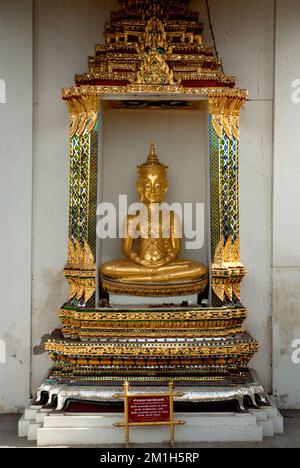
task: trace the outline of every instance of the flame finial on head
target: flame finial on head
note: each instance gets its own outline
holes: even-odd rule
[[[159,162],[156,152],[154,142],[152,141],[150,149],[150,152],[148,158],[148,162]]]
[[[142,165],[138,167],[138,172],[139,176],[143,176],[143,175],[155,172],[165,177],[168,169],[168,166],[166,166],[160,162],[158,157],[156,153],[154,142],[151,143],[150,152],[146,162]]]

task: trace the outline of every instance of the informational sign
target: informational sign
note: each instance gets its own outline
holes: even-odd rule
[[[170,412],[170,396],[159,396],[135,397],[133,396],[128,398],[128,417],[129,423],[149,423],[170,422],[171,415]]]
[[[124,399],[124,406],[125,410],[124,419],[124,423],[114,423],[115,427],[125,427],[125,443],[126,447],[129,447],[129,427],[148,426],[169,426],[170,430],[170,443],[171,447],[174,447],[174,426],[186,424],[183,420],[174,420],[174,397],[183,397],[184,393],[174,393],[174,386],[173,381],[169,383],[169,394],[147,393],[129,393],[129,382],[124,382],[124,394],[117,394],[113,397]]]

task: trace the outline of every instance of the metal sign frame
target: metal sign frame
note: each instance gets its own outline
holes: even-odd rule
[[[173,449],[175,445],[175,426],[184,425],[186,421],[180,420],[174,420],[174,397],[183,397],[185,393],[174,392],[174,383],[169,381],[169,393],[129,393],[130,386],[129,382],[125,380],[124,385],[124,394],[115,394],[113,398],[120,399],[124,399],[124,423],[115,423],[114,426],[118,428],[125,428],[125,445],[128,449],[130,445],[130,427],[142,427],[165,426],[170,426],[170,445]],[[136,398],[147,398],[168,397],[169,401],[169,407],[170,421],[161,421],[143,422],[137,423],[129,422],[129,404],[128,400],[133,397]]]

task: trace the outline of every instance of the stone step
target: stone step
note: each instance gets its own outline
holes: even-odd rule
[[[36,416],[37,412],[41,410],[41,407],[36,406],[32,406],[25,410],[25,411],[24,415],[26,420],[29,420],[34,421]]]
[[[125,419],[122,414],[104,414],[100,415],[74,414],[63,414],[57,415],[54,413],[44,418],[44,428],[72,428],[93,427],[104,428],[111,427],[116,423],[121,422]],[[209,414],[205,413],[198,413],[192,414],[189,413],[185,414],[176,414],[175,419],[184,419],[188,425],[199,425],[204,426],[209,425],[212,423],[216,426],[226,425],[227,426],[234,426],[238,423],[240,425],[248,425],[255,424],[257,421],[256,417],[250,414],[218,413]]]
[[[36,415],[35,422],[38,423],[42,423],[43,425],[45,417],[52,413],[53,410],[51,409],[46,409],[48,410],[41,409]]]
[[[28,435],[29,426],[31,422],[30,420],[26,420],[25,417],[25,413],[20,419],[18,422],[18,437],[22,438],[23,437],[27,437]]]
[[[113,422],[122,422],[122,415],[75,415],[61,416],[51,415],[45,417],[44,427],[37,429],[37,438],[38,446],[50,446],[111,445],[124,443],[124,430],[112,426]],[[214,414],[199,414],[177,414],[176,419],[186,420],[186,425],[176,427],[175,431],[177,443],[200,442],[258,442],[263,440],[263,427],[252,414],[228,414],[224,413]],[[145,443],[150,444],[163,444],[169,442],[169,431],[168,427],[158,426],[154,427],[130,428],[130,439],[132,443],[139,444]]]
[[[29,425],[32,423],[36,422],[36,418],[38,414],[42,411],[42,406],[38,406],[32,405],[30,407],[26,409],[23,415],[18,422],[18,436],[21,437],[27,437],[28,435]]]
[[[30,423],[28,429],[28,433],[27,437],[28,441],[36,441],[37,439],[37,433],[38,429],[43,427],[43,424],[41,423]]]
[[[59,447],[63,446],[108,445],[112,446],[124,443],[124,429],[114,428],[114,424],[122,422],[124,414],[108,413],[103,414],[79,413],[58,413],[50,409],[30,407],[19,421],[19,437],[26,437],[30,440],[37,440],[38,446]],[[283,433],[283,419],[274,404],[270,407],[262,407],[255,409],[251,409],[246,413],[184,413],[176,414],[174,418],[184,420],[187,424],[176,427],[176,443],[203,442],[254,442],[261,441],[265,437],[269,437]],[[169,432],[168,427],[142,427],[130,429],[132,443],[139,444],[158,444],[169,443]],[[26,419],[25,415],[29,416],[35,419]]]
[[[269,396],[269,400],[272,406],[268,407],[265,408],[265,409],[267,413],[268,417],[273,419],[274,427],[275,434],[283,434],[284,432],[284,421],[282,416],[278,410],[272,398],[270,397]]]

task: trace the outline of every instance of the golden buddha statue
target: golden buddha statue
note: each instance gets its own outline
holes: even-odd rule
[[[138,173],[137,190],[140,196],[140,201],[143,205],[142,213],[128,214],[125,224],[126,231],[123,243],[123,251],[126,257],[121,259],[104,263],[101,268],[102,283],[105,290],[112,294],[128,294],[136,296],[180,296],[200,293],[206,288],[208,271],[205,265],[191,260],[183,260],[178,258],[181,250],[181,224],[174,211],[164,211],[159,208],[164,200],[164,196],[168,189],[167,174],[168,167],[159,162],[153,143],[146,163],[138,167]]]

